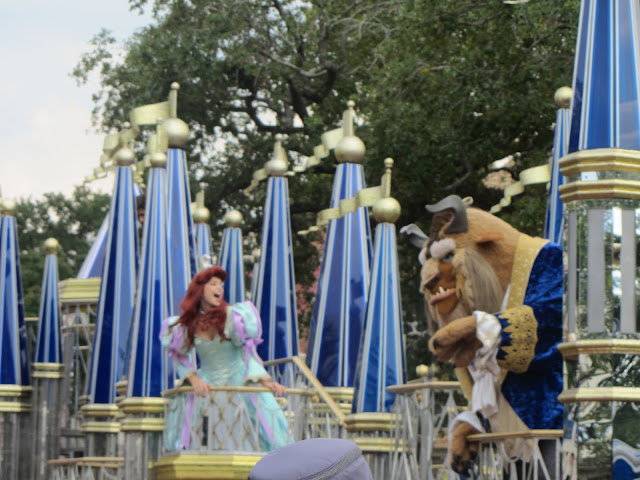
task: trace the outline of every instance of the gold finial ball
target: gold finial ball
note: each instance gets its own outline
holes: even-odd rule
[[[355,106],[355,101],[351,100],[350,99],[347,103],[347,107],[350,109],[353,109]]]
[[[429,371],[429,367],[423,364],[421,364],[416,367],[416,372],[417,376],[421,377],[425,377],[427,376]]]
[[[15,216],[16,211],[17,209],[17,205],[15,201],[10,199],[5,199],[2,203],[1,207],[2,207],[3,214],[9,216]]]
[[[135,162],[135,155],[133,151],[128,147],[126,146],[121,148],[116,152],[114,157],[115,163],[119,166],[129,166]]]
[[[232,210],[227,212],[224,217],[224,221],[227,227],[232,228],[239,228],[243,221],[243,217],[241,213],[237,210]]]
[[[284,176],[288,170],[288,166],[287,162],[280,158],[273,158],[267,162],[264,167],[266,171],[269,176]]]
[[[169,147],[185,149],[188,143],[189,137],[189,127],[184,121],[178,118],[171,118],[164,120],[162,126],[167,136]]]
[[[151,167],[160,168],[166,167],[165,166],[167,162],[167,158],[165,154],[161,152],[155,152],[149,156],[149,160]]]
[[[173,90],[179,90],[180,86],[181,85],[177,82],[173,82],[170,87]]]
[[[384,167],[387,168],[392,168],[394,164],[394,160],[391,158],[389,157],[384,160]]]
[[[340,140],[335,148],[335,156],[340,163],[360,163],[364,157],[366,150],[364,143],[359,137],[350,135],[344,137]]]
[[[56,238],[51,237],[46,239],[44,243],[44,247],[47,253],[50,254],[57,254],[59,247],[59,243]]]
[[[193,214],[193,220],[197,223],[201,224],[204,223],[208,223],[210,219],[210,210],[205,207],[196,207],[192,208]]]
[[[569,108],[572,100],[573,94],[572,88],[567,86],[563,86],[556,90],[554,97],[554,101],[558,108]]]
[[[375,219],[378,223],[394,223],[399,218],[401,211],[401,207],[398,201],[392,197],[387,197],[376,201],[373,207],[372,212]]]

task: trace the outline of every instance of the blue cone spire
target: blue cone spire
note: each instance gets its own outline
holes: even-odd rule
[[[151,154],[152,167],[149,172],[147,185],[145,219],[144,225],[139,278],[131,334],[131,349],[129,357],[127,393],[127,397],[159,397],[162,391],[168,387],[168,381],[172,374],[168,361],[163,353],[159,337],[162,322],[170,313],[170,307],[173,303],[171,285],[171,266],[169,262],[169,255],[167,237],[166,171],[164,167],[166,163],[166,155],[159,153]]]
[[[109,214],[107,214],[104,219],[99,229],[95,239],[76,277],[79,279],[85,279],[89,278],[102,277],[105,259],[107,239],[109,223]],[[134,197],[141,195],[142,191],[138,184],[134,181]],[[140,224],[137,224],[139,229]]]
[[[212,244],[211,231],[209,223],[210,219],[210,212],[204,205],[204,188],[205,184],[201,184],[201,189],[196,196],[196,206],[192,213],[195,224],[195,254],[198,271],[203,270],[213,263],[212,252]]]
[[[362,335],[369,288],[372,251],[368,210],[361,206],[356,211],[329,222],[317,292],[311,320],[307,363],[320,382],[325,386],[354,387],[358,354]],[[347,125],[345,136],[336,147],[336,155],[341,162],[337,167],[330,208],[338,208],[340,200],[354,197],[357,192],[365,187],[363,166],[359,163],[366,152],[361,140],[352,134],[352,125]],[[350,147],[351,151],[343,152],[345,144]]]
[[[244,301],[245,297],[244,268],[242,241],[242,231],[240,227],[242,220],[242,214],[236,210],[231,210],[225,217],[226,228],[224,229],[219,260],[219,264],[227,273],[227,278],[224,284],[224,298],[226,302],[231,304]]]
[[[582,0],[574,72],[571,130],[568,152],[600,148],[618,148],[640,150],[640,38],[638,34],[640,22],[640,6],[636,0]]]
[[[395,400],[395,394],[387,391],[388,386],[406,383],[406,370],[401,301],[397,252],[396,229],[392,221],[396,221],[396,218],[377,218],[381,222],[376,226],[373,263],[364,330],[358,362],[354,393],[353,412],[389,412]],[[394,202],[399,216],[400,206],[394,198],[385,198],[374,205],[374,216],[378,206]]]
[[[198,267],[198,271],[203,270],[210,263],[212,263],[212,242],[210,225],[207,223],[196,223],[195,228],[196,263]]]
[[[557,111],[555,128],[550,180],[548,198],[544,228],[544,237],[561,246],[563,242],[563,234],[564,206],[560,196],[559,187],[564,184],[564,177],[560,172],[559,160],[567,154],[569,139],[571,112],[569,108],[572,91],[567,87],[563,87],[556,92],[556,102],[560,108]]]
[[[179,314],[179,305],[184,297],[188,286],[193,276],[197,271],[195,241],[186,163],[186,155],[184,150],[176,148],[170,148],[167,155],[167,200],[168,204],[167,223],[167,238],[170,254],[170,266],[172,274],[172,283],[173,301],[170,305],[170,314]]]
[[[45,261],[39,313],[39,324],[36,342],[35,363],[62,363],[61,332],[60,328],[61,316],[58,286],[59,282],[57,256],[58,242],[51,238],[46,240],[45,247],[48,252]]]
[[[134,310],[138,260],[138,239],[136,219],[136,206],[131,168],[125,164],[118,167],[110,206],[108,231],[105,243],[105,257],[98,303],[96,323],[88,381],[88,391],[90,402],[100,404],[115,404],[116,384],[123,372],[129,333]]]
[[[19,251],[15,213],[16,206],[14,201],[4,200],[4,212],[0,224],[0,384],[5,384],[26,386],[30,385],[29,359],[27,351],[23,293],[19,257]]]
[[[405,383],[406,377],[405,350],[404,346],[395,224],[383,223],[376,226],[373,268],[363,336],[361,359],[358,365],[358,369],[353,407],[353,412],[389,412],[395,400],[395,394],[386,391],[387,387]]]
[[[109,222],[109,215],[107,214],[104,219],[93,243],[78,273],[76,278],[83,279],[98,277],[102,277],[106,251],[106,245]]]
[[[266,167],[269,174],[262,231],[260,264],[255,293],[253,300],[260,314],[263,325],[263,343],[258,346],[259,356],[266,361],[298,355],[298,330],[295,291],[295,285],[289,205],[288,181],[285,175],[288,167],[288,161],[278,139],[275,146],[274,158],[267,163]]]

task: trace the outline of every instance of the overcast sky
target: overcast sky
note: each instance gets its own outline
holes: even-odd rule
[[[104,136],[93,133],[91,125],[91,95],[97,89],[96,84],[78,87],[70,73],[84,52],[89,50],[88,41],[103,28],[110,29],[119,41],[126,39],[136,30],[150,23],[150,17],[130,12],[127,0],[0,0],[0,60],[2,64],[0,79],[0,142],[2,149],[0,156],[0,191],[3,198],[17,199],[28,196],[39,197],[46,192],[61,192],[68,196],[98,164]],[[110,193],[114,176],[95,184],[96,189]]]

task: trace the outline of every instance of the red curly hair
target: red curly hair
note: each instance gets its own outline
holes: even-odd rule
[[[202,316],[200,316],[200,302],[204,291],[204,287],[214,276],[224,282],[227,277],[226,271],[218,265],[211,267],[196,274],[191,281],[181,305],[182,313],[174,326],[181,324],[187,329],[187,347],[190,347],[193,343],[197,327],[208,328],[215,325],[222,340],[228,340],[224,334],[224,329],[226,321],[226,310],[229,304],[222,300],[219,306],[213,307]]]

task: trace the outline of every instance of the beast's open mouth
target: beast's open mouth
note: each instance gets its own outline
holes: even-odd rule
[[[445,290],[441,287],[440,288],[440,292],[436,295],[430,299],[429,304],[433,306],[447,299],[456,294],[456,289],[452,288]]]

